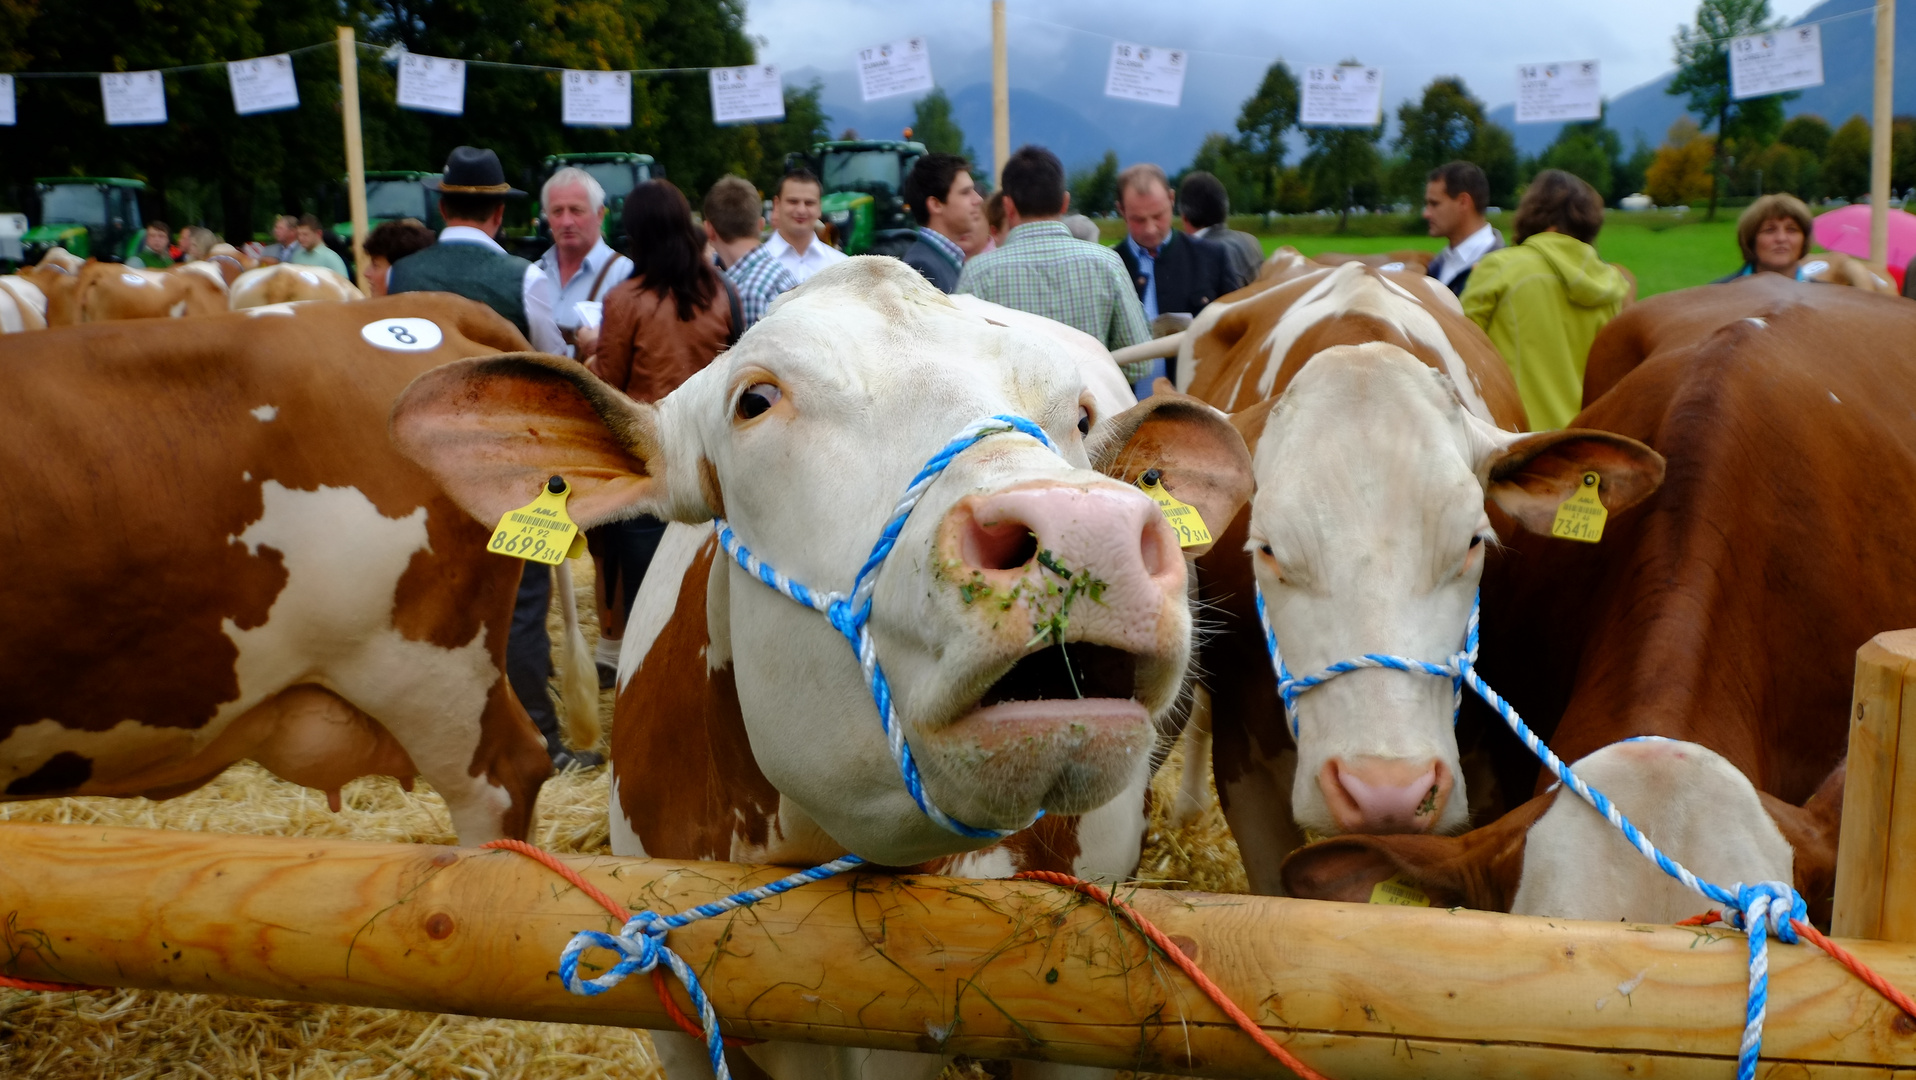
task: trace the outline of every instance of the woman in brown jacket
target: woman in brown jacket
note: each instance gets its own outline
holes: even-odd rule
[[[694,226],[688,201],[670,181],[652,180],[637,185],[626,198],[623,213],[633,274],[606,295],[596,354],[586,363],[589,370],[637,401],[654,402],[664,397],[736,341],[742,321],[738,297],[732,286],[703,255],[705,236]],[[657,518],[641,517],[596,528],[587,533],[597,572],[595,589],[601,633],[597,657],[603,687],[616,675],[619,646],[628,613],[665,527]]]

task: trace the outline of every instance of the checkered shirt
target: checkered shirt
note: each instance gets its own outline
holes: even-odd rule
[[[794,276],[766,246],[759,245],[724,272],[739,292],[744,325],[739,332],[747,329],[763,318],[776,297],[799,284]]]
[[[999,248],[976,256],[965,262],[956,291],[1009,307],[1050,318],[1084,331],[1113,350],[1151,340],[1139,299],[1118,255],[1108,247],[1076,239],[1060,221],[1041,221],[1018,225]],[[1142,378],[1149,366],[1149,362],[1124,367],[1127,379]]]

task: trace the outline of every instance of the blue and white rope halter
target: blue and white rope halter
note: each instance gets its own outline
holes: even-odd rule
[[[852,645],[875,705],[886,741],[909,794],[924,814],[949,831],[975,839],[1001,839],[1029,826],[1031,822],[1010,831],[974,827],[948,816],[929,799],[897,716],[892,693],[877,656],[875,642],[869,628],[876,577],[892,551],[907,519],[925,491],[960,453],[985,437],[1006,432],[1028,435],[1056,453],[1058,448],[1039,425],[1022,417],[999,415],[984,417],[969,424],[932,457],[911,482],[856,577],[850,593],[818,592],[794,581],[751,553],[724,519],[716,520],[719,542],[747,573],[791,600],[821,612]]]
[[[826,879],[862,864],[864,860],[852,854],[672,916],[660,916],[648,910],[635,914],[617,935],[588,930],[575,934],[561,953],[558,972],[570,993],[593,997],[611,990],[632,973],[651,973],[662,961],[684,986],[699,1016],[710,1060],[718,1080],[731,1080],[717,1017],[692,967],[664,943],[668,931],[754,904],[797,887]],[[582,954],[595,946],[620,954],[619,961],[599,976],[587,979],[577,973]]]
[[[1364,669],[1385,669],[1452,679],[1456,689],[1455,708],[1460,709],[1462,688],[1467,686],[1484,700],[1553,774],[1619,830],[1630,843],[1672,878],[1724,908],[1728,925],[1747,931],[1750,965],[1745,1029],[1739,1050],[1737,1080],[1754,1080],[1767,1004],[1767,937],[1772,934],[1787,944],[1799,941],[1790,919],[1807,919],[1806,904],[1789,884],[1773,881],[1724,888],[1703,880],[1658,849],[1605,795],[1589,786],[1530,729],[1514,708],[1483,681],[1476,668],[1481,594],[1474,600],[1463,647],[1443,664],[1375,652],[1334,664],[1306,678],[1293,678],[1284,663],[1260,588],[1256,596],[1258,613],[1294,738],[1298,732],[1296,698],[1306,691],[1346,672]]]

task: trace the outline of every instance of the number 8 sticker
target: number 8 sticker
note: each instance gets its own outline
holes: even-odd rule
[[[437,348],[444,340],[443,333],[433,321],[422,318],[409,317],[378,320],[362,327],[361,336],[369,344],[381,349],[409,352],[427,351]]]

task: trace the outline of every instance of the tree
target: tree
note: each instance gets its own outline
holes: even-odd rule
[[[1189,167],[1174,178],[1174,187],[1182,182],[1184,175],[1198,171],[1208,172],[1217,178],[1224,187],[1233,212],[1251,212],[1263,206],[1266,196],[1262,162],[1252,158],[1239,142],[1222,133],[1213,132],[1206,136]]]
[[[1621,161],[1613,181],[1615,189],[1619,196],[1644,191],[1648,169],[1655,159],[1656,150],[1638,133],[1629,157]]]
[[[1300,101],[1300,91],[1296,78],[1280,59],[1269,66],[1256,92],[1244,102],[1237,121],[1239,158],[1239,169],[1245,181],[1257,189],[1257,197],[1244,203],[1244,210],[1270,210],[1278,200],[1285,157],[1284,137],[1297,123]]]
[[[1753,151],[1774,141],[1783,122],[1783,103],[1798,96],[1794,93],[1739,100],[1731,99],[1728,50],[1730,38],[1775,29],[1767,0],[1701,0],[1693,27],[1680,27],[1674,42],[1677,73],[1665,91],[1673,96],[1688,95],[1687,107],[1703,126],[1715,125],[1717,138],[1713,141],[1712,179],[1707,220],[1714,220],[1724,159],[1743,146]]]
[[[1592,185],[1606,201],[1612,203],[1630,191],[1618,190],[1617,181],[1622,171],[1622,145],[1620,137],[1606,123],[1607,101],[1597,120],[1567,123],[1561,128],[1556,139],[1535,162],[1539,169],[1554,168],[1576,175]]]
[[[1349,209],[1354,205],[1366,205],[1375,201],[1381,191],[1381,159],[1378,148],[1383,132],[1382,124],[1374,127],[1309,127],[1304,130],[1309,150],[1301,167],[1310,184],[1313,201],[1320,207],[1339,207],[1339,233],[1347,227]],[[1356,60],[1344,60],[1342,66],[1360,66]]]
[[[1697,124],[1687,116],[1681,116],[1671,127],[1646,172],[1645,191],[1659,205],[1689,204],[1709,197],[1714,189],[1712,163],[1714,156],[1714,139],[1703,134]]]
[[[1866,197],[1870,190],[1871,126],[1861,115],[1854,115],[1834,132],[1827,146],[1823,161],[1824,193],[1854,201]]]
[[[812,145],[830,139],[831,117],[824,113],[820,100],[823,87],[821,81],[815,79],[803,90],[787,86],[784,90],[785,117],[777,123],[757,126],[757,140],[763,148],[761,162],[756,170],[740,174],[750,176],[762,191],[771,192],[785,171],[785,159],[788,154],[808,154]]]
[[[1473,97],[1460,77],[1448,76],[1432,80],[1418,101],[1405,103],[1398,109],[1399,133],[1392,146],[1398,155],[1393,174],[1393,187],[1397,194],[1421,201],[1428,172],[1453,160],[1472,161],[1485,171],[1494,205],[1509,197],[1517,181],[1517,157],[1511,133],[1487,119],[1482,102]]]
[[[1779,130],[1776,142],[1801,149],[1821,157],[1827,150],[1834,131],[1823,118],[1814,114],[1804,113],[1790,119]]]
[[[1118,160],[1115,150],[1107,150],[1097,166],[1090,170],[1082,170],[1071,175],[1068,182],[1073,212],[1094,216],[1109,214],[1115,209],[1117,192]]]
[[[929,152],[959,155],[969,160],[976,161],[976,152],[967,145],[964,133],[952,116],[952,103],[943,88],[939,87],[914,103],[913,138],[925,145]]]

